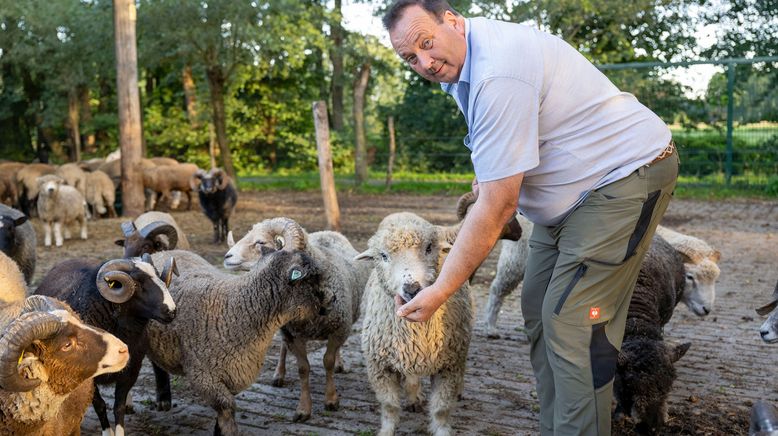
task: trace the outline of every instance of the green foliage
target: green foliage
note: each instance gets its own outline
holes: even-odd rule
[[[725,135],[712,131],[703,131],[701,132],[675,132],[673,136],[679,149],[682,162],[680,174],[698,177],[716,174],[724,174],[726,169],[726,139]],[[778,173],[778,134],[763,142],[750,143],[740,135],[733,136],[732,175],[742,175],[746,174],[759,175],[769,175]]]

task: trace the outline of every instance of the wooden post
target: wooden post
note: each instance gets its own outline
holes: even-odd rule
[[[215,131],[213,123],[209,123],[208,128],[209,126],[209,147],[210,165],[210,169],[214,169],[216,166],[216,159],[215,155],[216,143],[217,143]]]
[[[394,116],[389,116],[388,119],[389,143],[389,154],[387,167],[386,188],[387,190],[391,189],[393,167],[395,158],[396,146],[395,139],[394,120]]]
[[[144,212],[144,193],[142,175],[140,166],[142,147],[142,138],[139,91],[138,86],[136,39],[136,15],[135,0],[113,0],[114,10],[115,42],[117,76],[117,89],[119,120],[119,140],[121,152],[122,215],[127,216],[136,216]]]
[[[329,135],[329,129],[327,113],[327,106],[325,101],[317,101],[313,103],[313,115],[315,128],[321,186],[328,229],[336,231],[340,231],[340,215],[335,186]]]

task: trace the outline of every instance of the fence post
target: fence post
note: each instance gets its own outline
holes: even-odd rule
[[[732,174],[733,154],[733,130],[734,96],[735,69],[736,65],[733,61],[727,64],[728,75],[727,90],[728,99],[727,114],[726,150],[726,161],[725,170],[726,186],[730,186]]]
[[[329,130],[326,101],[317,101],[313,103],[313,113],[316,136],[317,149],[321,186],[328,229],[338,231],[340,231],[340,216],[335,186],[329,136]]]
[[[387,190],[391,189],[392,180],[393,174],[393,169],[395,157],[396,147],[395,139],[394,120],[394,116],[388,116],[388,127],[387,127],[389,134],[389,153],[387,169],[386,186]]]

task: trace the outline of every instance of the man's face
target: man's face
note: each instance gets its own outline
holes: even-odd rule
[[[414,5],[405,9],[401,17],[389,33],[391,42],[398,55],[404,60],[419,74],[426,79],[435,82],[452,83],[458,81],[465,60],[467,47],[465,39],[464,18],[446,10],[442,23],[420,6]]]

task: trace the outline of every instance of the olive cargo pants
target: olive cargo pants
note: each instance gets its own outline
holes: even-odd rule
[[[535,226],[529,242],[530,248],[521,299],[521,307],[531,345],[530,358],[536,378],[540,412],[541,435],[609,435],[611,431],[611,407],[614,377],[618,352],[621,346],[629,304],[642,260],[650,244],[657,225],[666,210],[675,186],[679,163],[678,157],[675,153],[665,159],[641,168],[624,178],[596,190],[561,223],[553,227]]]

